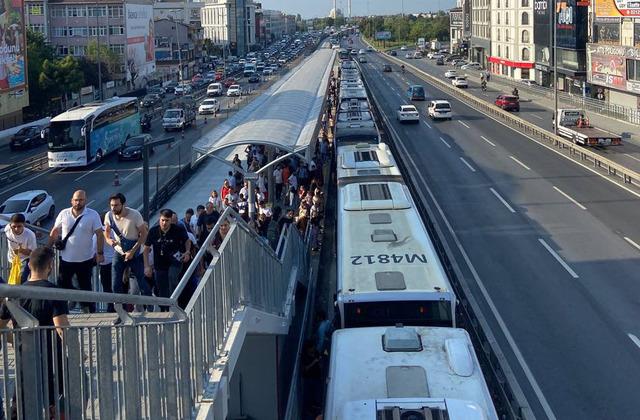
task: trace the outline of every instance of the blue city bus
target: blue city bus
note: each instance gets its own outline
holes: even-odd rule
[[[99,161],[110,153],[115,152],[129,138],[141,133],[140,118],[137,99],[132,97],[119,98],[115,97],[102,102],[88,103],[65,111],[52,119],[49,127],[44,134],[47,138],[48,144],[48,157],[49,167],[81,167]]]

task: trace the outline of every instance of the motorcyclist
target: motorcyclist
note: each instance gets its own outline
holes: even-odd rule
[[[514,87],[513,92],[512,90],[512,95],[518,98],[519,98],[519,92],[517,88],[518,87]]]
[[[481,87],[483,91],[486,91],[487,85],[487,81],[483,78],[482,77],[481,83]]]
[[[405,66],[403,65],[401,65],[401,70],[403,74],[405,71]]]
[[[143,131],[147,131],[150,130],[152,117],[150,114],[145,113],[142,117],[140,121],[140,124]]]

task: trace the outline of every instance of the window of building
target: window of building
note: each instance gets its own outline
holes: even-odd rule
[[[530,69],[526,68],[522,68],[521,71],[521,79],[525,80],[529,80],[530,78]]]
[[[70,17],[86,17],[87,15],[87,11],[86,7],[82,6],[67,6],[67,16]]]
[[[68,35],[68,28],[66,27],[54,27],[52,31],[52,36],[55,37],[67,37]]]
[[[509,8],[509,0],[505,0],[505,8]]]
[[[119,17],[123,17],[124,15],[124,11],[123,6],[119,5],[121,6],[109,6],[109,17],[114,18]]]
[[[528,25],[529,23],[529,17],[527,12],[523,12],[522,15],[521,20],[521,24],[524,25]]]
[[[88,9],[88,16],[91,17],[105,17],[107,13],[107,9],[106,6],[90,6]]]
[[[88,33],[87,27],[69,27],[68,36],[73,37],[85,37],[89,34]]]
[[[497,41],[501,41],[501,32],[500,28],[498,28],[496,29],[497,33]]]
[[[500,22],[500,14],[498,11],[497,16],[497,23],[499,26]]]
[[[59,45],[56,47],[56,51],[57,55],[68,55],[69,51],[68,52],[68,47],[64,45]]]
[[[501,47],[502,46],[498,45],[497,49],[498,55],[497,53],[498,57],[501,57]]]
[[[28,7],[28,14],[31,15],[38,16],[43,15],[44,12],[42,4],[29,4]]]
[[[530,41],[529,33],[528,30],[523,30],[522,33],[521,42],[524,43],[529,43]]]
[[[111,44],[109,47],[111,50],[112,51],[117,54],[122,55],[124,54],[124,44]]]
[[[70,46],[69,48],[71,55],[78,56],[83,56],[87,53],[86,52],[85,46]]]
[[[530,53],[528,48],[523,48],[522,51],[522,61],[529,61],[530,59]]]
[[[93,26],[89,28],[90,32],[90,36],[106,36],[107,34],[107,27],[105,26]]]
[[[506,12],[505,15],[505,24],[508,25],[509,25],[509,12]]]
[[[640,60],[636,60],[628,59],[626,60],[627,74],[627,79],[629,80],[640,81]]]
[[[521,6],[524,7],[529,7],[529,0],[521,0]]]
[[[124,35],[124,26],[109,26],[109,35]]]
[[[52,7],[51,12],[51,16],[54,17],[66,17],[66,12],[65,7]]]
[[[40,33],[44,33],[44,24],[30,24],[29,26],[32,31]]]
[[[505,58],[508,59],[510,58],[509,50],[509,46],[506,46],[505,49]]]
[[[500,0],[497,0],[497,8],[500,8]]]

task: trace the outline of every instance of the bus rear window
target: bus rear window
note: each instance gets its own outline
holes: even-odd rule
[[[398,323],[409,326],[424,326],[453,327],[450,301],[385,301],[383,302],[368,302],[346,303],[344,307],[344,322],[346,328],[363,327],[386,326],[394,325]]]

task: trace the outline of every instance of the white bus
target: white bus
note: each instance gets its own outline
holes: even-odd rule
[[[51,119],[50,126],[46,134],[48,142],[48,157],[49,167],[71,167],[86,166],[119,149],[126,139],[141,133],[140,121],[137,98],[129,97],[122,98],[114,97],[103,102],[89,103],[70,109]]]
[[[430,327],[375,327],[338,330],[333,334],[324,420],[412,419],[419,420],[433,419],[498,420],[497,414],[470,339],[467,332],[463,329]]]
[[[456,298],[431,240],[405,184],[394,180],[378,180],[368,181],[363,177],[359,181],[339,186],[337,233],[338,239],[337,278],[337,305],[342,328],[394,325],[400,323],[405,325],[454,327]]]
[[[402,176],[394,158],[387,144],[383,143],[374,144],[364,143],[351,144],[338,147],[337,154],[337,178],[339,186],[363,180],[371,181],[380,180],[403,182]]]

